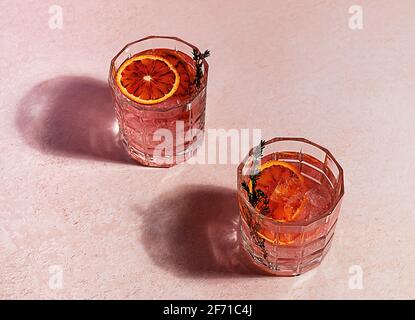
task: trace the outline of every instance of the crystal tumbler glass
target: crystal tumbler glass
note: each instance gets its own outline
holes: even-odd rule
[[[329,249],[332,241],[344,193],[343,170],[329,150],[303,138],[273,138],[265,143],[261,158],[256,157],[254,147],[238,167],[237,172],[237,189],[238,201],[241,218],[241,230],[243,247],[258,267],[274,275],[285,276],[292,276],[299,275],[319,265]],[[252,176],[258,172],[262,175],[273,173],[274,177],[279,174],[288,173],[288,179],[294,178],[302,183],[301,192],[301,197],[290,199],[286,197],[281,198],[281,193],[290,192],[295,197],[293,185],[283,185],[279,182],[269,180],[267,176],[256,180],[259,186],[266,191],[268,187],[262,186],[268,182],[279,192],[268,191],[271,196],[265,203],[266,209],[262,213],[259,205],[253,206],[249,193],[252,188]],[[287,219],[277,217],[288,212]],[[282,207],[278,201],[285,201]],[[267,172],[262,168],[269,168]]]
[[[120,136],[126,150],[131,158],[146,166],[169,167],[184,161],[193,155],[196,149],[201,143],[203,139],[205,123],[206,97],[208,70],[208,64],[204,59],[198,62],[195,58],[195,54],[200,53],[199,49],[191,44],[175,37],[155,36],[150,36],[128,44],[112,59],[109,74],[109,83],[118,122]],[[136,83],[149,87],[150,93],[157,98],[150,101],[149,93],[142,93],[142,88],[133,85],[130,79],[135,77],[140,77]],[[133,61],[135,65],[124,67],[129,61]],[[159,83],[153,83],[157,78]],[[121,69],[125,70],[119,75]]]

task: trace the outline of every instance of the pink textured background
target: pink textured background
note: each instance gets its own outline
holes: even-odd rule
[[[322,1],[156,1],[28,1],[2,0],[0,4],[0,129],[0,267],[0,298],[390,298],[415,298],[415,235],[414,194],[415,157],[414,136],[415,4],[412,0]],[[330,148],[346,171],[346,195],[332,248],[322,265],[314,271],[298,278],[273,278],[254,273],[240,254],[234,235],[237,212],[234,201],[236,171],[234,165],[179,166],[169,169],[149,169],[129,164],[112,139],[111,128],[113,117],[106,81],[110,58],[127,42],[151,34],[176,35],[212,52],[209,77],[207,126],[211,128],[262,128],[264,136],[304,136]],[[363,6],[365,20],[362,32],[348,29],[348,8],[356,2]],[[51,30],[48,26],[50,4],[63,6],[64,30]],[[57,291],[48,287],[50,265],[60,265],[63,269],[63,288]],[[360,265],[363,271],[363,290],[349,290],[349,267]]]

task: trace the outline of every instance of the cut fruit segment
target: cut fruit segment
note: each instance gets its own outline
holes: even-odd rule
[[[272,244],[275,244],[277,240],[274,234],[271,232],[265,229],[257,232],[258,236],[259,236],[268,242]]]
[[[167,59],[176,69],[180,76],[180,83],[175,95],[181,98],[190,96],[192,88],[193,90],[192,84],[195,74],[195,70],[192,70],[190,66],[192,61],[186,61],[184,55],[177,52],[170,50],[160,50],[159,55]]]
[[[281,222],[291,222],[296,220],[300,215],[307,201],[305,196],[304,179],[296,166],[290,163],[275,160],[271,160],[261,165],[261,173],[257,181],[256,187],[264,192],[269,197],[269,208],[270,216],[275,220]]]
[[[180,81],[180,75],[174,66],[166,59],[161,56],[146,54],[132,57],[124,62],[117,71],[116,78],[116,82],[122,93],[130,99],[141,104],[154,104],[162,102],[173,96],[179,87]]]
[[[258,236],[260,237],[272,245],[274,245],[277,243],[282,246],[295,244],[299,239],[301,237],[301,233],[274,233],[266,229],[262,229],[262,230],[257,232]]]

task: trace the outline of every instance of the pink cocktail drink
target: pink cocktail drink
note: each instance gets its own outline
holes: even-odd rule
[[[245,249],[257,265],[269,272],[276,275],[299,275],[318,265],[326,254],[330,246],[340,208],[340,203],[343,196],[343,170],[329,151],[305,139],[285,138],[276,138],[264,143],[260,157],[257,152],[258,148],[251,150],[251,152],[238,168],[238,199],[241,216],[241,227],[243,244]]]
[[[202,54],[197,48],[177,38],[169,37],[149,37],[127,45],[112,61],[110,70],[109,81],[114,103],[121,138],[130,156],[141,164],[149,166],[168,167],[183,161],[192,156],[196,149],[203,139],[205,120],[207,79],[208,73],[208,64],[204,59],[207,55]]]

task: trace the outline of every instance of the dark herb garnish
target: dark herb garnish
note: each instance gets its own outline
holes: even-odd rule
[[[269,212],[269,200],[266,194],[260,189],[256,189],[257,181],[259,178],[261,173],[259,169],[261,159],[263,155],[263,151],[265,146],[265,141],[261,139],[260,145],[254,148],[253,153],[253,167],[249,176],[250,181],[251,185],[251,188],[249,188],[248,183],[244,181],[241,184],[242,188],[246,191],[248,196],[248,200],[255,209],[260,202],[262,207],[260,209],[261,213],[265,214]]]
[[[210,56],[210,51],[206,50],[202,53],[197,49],[193,49],[193,59],[195,62],[196,69],[196,73],[194,81],[194,86],[195,84],[198,89],[200,87],[202,78],[203,76],[203,60]]]
[[[269,200],[266,194],[260,189],[256,189],[257,183],[261,173],[260,170],[261,159],[263,155],[263,151],[265,146],[265,141],[261,139],[260,145],[254,148],[253,153],[253,168],[252,168],[249,176],[250,186],[244,180],[241,184],[242,188],[246,191],[248,196],[248,200],[252,206],[260,211],[263,215],[269,213]],[[258,217],[254,217],[251,211],[244,204],[246,214],[245,218],[250,230],[250,235],[255,244],[261,249],[263,257],[266,261],[268,254],[265,246],[265,242],[264,238],[260,237],[259,234],[261,227],[260,221],[258,221]]]

